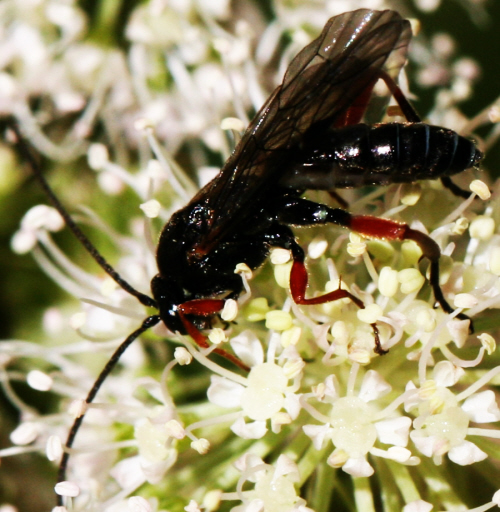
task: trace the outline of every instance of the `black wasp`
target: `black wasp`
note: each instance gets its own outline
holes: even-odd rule
[[[291,62],[282,81],[255,117],[220,173],[183,208],[175,213],[160,233],[157,251],[158,274],[151,281],[152,298],[135,290],[122,279],[97,252],[69,215],[36,169],[38,178],[67,223],[101,266],[115,281],[144,305],[157,308],[160,313],[149,317],[118,348],[98,378],[85,400],[90,403],[125,349],[144,331],[162,321],[170,330],[190,335],[200,347],[208,347],[207,338],[200,332],[222,308],[226,299],[238,297],[243,288],[241,278],[233,272],[237,264],[245,263],[253,270],[262,265],[273,246],[291,250],[293,264],[290,279],[291,296],[297,304],[318,304],[347,297],[362,309],[363,303],[347,291],[340,289],[312,299],[305,298],[308,279],[304,263],[304,253],[289,226],[308,226],[332,223],[371,237],[393,240],[415,240],[430,263],[430,282],[436,300],[446,313],[452,311],[439,286],[439,247],[430,237],[399,222],[368,216],[356,216],[343,209],[316,203],[301,197],[306,189],[332,190],[338,188],[401,183],[440,178],[446,187],[459,195],[465,195],[448,177],[478,164],[483,155],[472,142],[447,129],[423,124],[394,81],[404,64],[411,35],[410,24],[396,12],[361,9],[331,18],[318,38],[303,49]],[[360,124],[369,102],[373,87],[379,79],[384,80],[408,122],[373,125]],[[74,422],[66,442],[66,449],[71,447],[82,421],[82,415]],[[59,481],[64,480],[69,455],[67,450],[60,465]],[[219,349],[219,353],[246,370],[246,366],[233,355]],[[377,351],[382,354],[377,329],[373,325]],[[23,144],[24,154],[35,168],[33,157]]]

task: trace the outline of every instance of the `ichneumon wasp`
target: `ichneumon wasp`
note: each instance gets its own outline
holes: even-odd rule
[[[20,150],[47,194],[70,228],[94,259],[122,288],[148,307],[157,308],[158,314],[150,315],[115,351],[88,394],[86,403],[92,402],[104,381],[129,345],[146,330],[162,321],[170,331],[190,335],[201,349],[210,345],[202,331],[221,310],[227,298],[237,298],[243,290],[242,279],[233,272],[237,264],[244,263],[254,270],[262,265],[273,247],[289,249],[293,259],[290,281],[291,296],[298,305],[312,305],[347,298],[363,309],[364,303],[348,291],[340,288],[315,298],[305,298],[308,281],[304,251],[298,243],[290,226],[337,225],[369,237],[416,242],[430,263],[430,283],[436,301],[446,313],[453,312],[439,285],[440,248],[429,236],[402,223],[370,216],[353,215],[343,208],[334,208],[302,198],[307,189],[332,190],[339,188],[383,185],[438,178],[456,195],[469,196],[450,181],[450,176],[479,164],[482,154],[472,142],[451,130],[423,123],[395,82],[405,62],[411,35],[410,24],[396,12],[361,9],[330,18],[318,38],[304,48],[290,63],[283,80],[251,122],[232,154],[216,177],[198,192],[188,204],[173,215],[161,232],[157,248],[158,273],[151,281],[152,298],[135,290],[100,255],[55,195],[39,170],[34,157],[15,125]],[[374,86],[380,80],[384,81],[408,123],[389,123],[370,126],[362,123]],[[83,413],[71,426],[57,481],[65,480],[70,450],[84,417]],[[246,371],[246,365],[230,352],[217,348],[216,352]],[[384,353],[379,339],[377,325],[373,325],[376,352]]]

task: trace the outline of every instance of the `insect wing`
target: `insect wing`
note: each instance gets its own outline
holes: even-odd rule
[[[326,128],[334,124],[367,88],[373,87],[382,69],[393,77],[397,76],[406,59],[407,48],[411,35],[410,23],[394,11],[376,11],[361,9],[331,18],[318,38],[303,49],[292,61],[287,70],[282,84],[275,90],[248,127],[241,140],[217,177],[199,192],[190,205],[201,204],[208,212],[205,233],[193,249],[198,258],[206,255],[258,208],[259,202],[269,198],[271,188],[286,170],[288,161],[293,155],[292,149],[302,141],[311,127],[320,123]]]

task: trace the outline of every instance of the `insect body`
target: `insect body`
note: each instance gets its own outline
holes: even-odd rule
[[[218,176],[201,190],[186,207],[174,214],[161,233],[157,251],[158,275],[152,280],[152,292],[158,304],[162,320],[170,329],[190,333],[203,345],[203,339],[192,329],[197,317],[210,316],[221,308],[220,298],[212,301],[206,297],[240,294],[243,282],[233,272],[236,264],[244,262],[253,270],[263,263],[271,247],[290,248],[294,262],[291,275],[292,298],[299,304],[315,304],[353,295],[341,290],[313,299],[305,299],[307,276],[303,265],[304,255],[289,226],[334,223],[370,236],[392,239],[414,239],[422,246],[423,252],[431,261],[431,280],[436,298],[446,312],[453,311],[441,293],[438,282],[439,249],[433,241],[405,225],[373,218],[352,216],[346,211],[311,202],[300,197],[305,190],[312,188],[330,190],[334,188],[407,182],[448,176],[477,165],[482,156],[473,143],[450,130],[421,123],[387,124],[371,127],[358,123],[364,112],[373,86],[380,77],[386,80],[406,116],[413,121],[420,120],[392,80],[403,64],[411,34],[409,24],[393,11],[380,12],[362,9],[332,18],[326,25],[320,37],[301,51],[290,64],[283,80],[254,119]]]
[[[222,308],[227,297],[236,298],[242,290],[242,280],[233,272],[237,264],[245,263],[254,270],[263,264],[272,246],[290,249],[293,259],[290,284],[292,297],[297,304],[317,304],[348,297],[362,309],[363,303],[349,292],[339,289],[316,298],[306,298],[307,278],[303,251],[291,230],[290,225],[308,226],[332,223],[371,237],[416,241],[430,262],[430,281],[436,300],[447,313],[452,311],[439,286],[439,247],[431,238],[405,224],[369,216],[356,216],[343,209],[316,203],[301,197],[306,189],[331,190],[335,188],[415,181],[419,179],[441,178],[449,188],[458,189],[448,181],[450,175],[477,165],[483,154],[470,142],[452,131],[423,124],[394,81],[404,63],[411,32],[409,23],[396,12],[361,9],[331,18],[318,38],[306,47],[293,59],[280,86],[275,90],[251,123],[220,173],[197,194],[188,205],[176,212],[162,230],[157,249],[158,274],[151,280],[152,298],[134,290],[100,256],[54,195],[40,173],[34,169],[43,186],[70,227],[108,274],[144,304],[158,308],[160,314],[151,316],[118,347],[85,400],[90,403],[124,350],[145,330],[161,321],[171,330],[190,335],[202,348],[209,345],[201,331]],[[375,84],[381,78],[385,81],[409,123],[371,126],[360,124]],[[70,449],[82,421],[82,416],[75,421],[65,446]],[[66,452],[60,465],[59,480],[64,480],[68,456]],[[246,369],[236,357],[220,349],[215,351]],[[383,352],[374,326],[377,350]],[[25,155],[36,169],[29,151],[24,148]]]

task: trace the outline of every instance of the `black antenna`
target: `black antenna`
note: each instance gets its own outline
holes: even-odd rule
[[[85,234],[81,230],[75,222],[67,210],[59,200],[44,176],[34,157],[30,148],[21,133],[17,124],[13,122],[9,124],[16,136],[18,145],[21,155],[28,163],[34,176],[38,181],[51,202],[63,218],[66,224],[91,256],[99,265],[122,289],[138,299],[140,303],[148,307],[158,308],[157,304],[155,300],[147,295],[140,292],[123,279],[98,251]]]
[[[92,403],[101,386],[118,362],[121,356],[130,345],[145,331],[159,323],[161,319],[159,315],[152,315],[144,320],[141,326],[127,337],[119,346],[115,351],[95,381],[85,400],[86,405]],[[85,414],[86,408],[83,413],[75,419],[68,434],[65,445],[66,450],[64,452],[59,465],[57,480],[60,483],[66,479],[66,472],[70,455],[69,449],[71,448],[78,432],[82,424]],[[57,499],[59,507],[63,505],[63,497],[58,494]]]
[[[67,210],[59,200],[45,178],[26,140],[22,135],[16,122],[12,121],[8,125],[15,133],[20,154],[28,163],[34,176],[38,181],[54,206],[63,218],[66,224],[91,256],[110,277],[124,290],[136,298],[145,306],[157,308],[157,302],[152,298],[138,291],[122,278],[98,251],[77,225]],[[146,318],[140,327],[130,334],[119,346],[112,355],[95,381],[85,400],[86,405],[92,403],[103,383],[115,367],[125,350],[145,331],[158,324],[161,320],[160,315],[153,315]],[[84,419],[86,409],[82,414],[75,419],[69,431],[65,445],[65,449],[59,465],[57,481],[61,482],[65,480],[71,448]],[[57,502],[59,506],[63,506],[63,496],[57,495]]]

